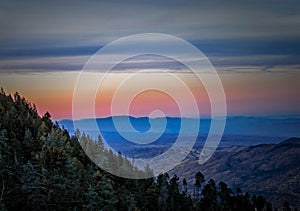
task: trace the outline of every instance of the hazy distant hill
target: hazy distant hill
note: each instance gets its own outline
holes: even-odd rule
[[[283,138],[296,137],[300,137],[300,118],[294,117],[227,117],[226,125],[225,129],[224,134],[229,135],[263,136],[268,137],[279,137]],[[129,116],[130,121],[135,129],[141,132],[146,132],[150,128],[149,119],[148,117],[143,117],[137,118]],[[104,132],[114,132],[115,128],[111,117],[105,118],[99,118],[95,120],[99,126],[100,130]],[[167,133],[178,133],[180,128],[181,120],[180,118],[166,117],[167,121],[166,130]],[[207,134],[210,128],[211,119],[207,118],[201,118],[200,123],[200,134]],[[72,120],[62,120],[58,123],[64,126],[70,133],[74,133],[74,125]],[[89,130],[89,126],[95,119],[83,119],[81,120],[75,120],[76,124],[81,126]],[[121,122],[128,118],[127,116],[117,116],[116,119]],[[155,118],[151,120],[160,123],[162,120],[162,118]],[[193,124],[195,119],[186,118],[190,124]],[[94,130],[89,132],[95,132]]]
[[[223,181],[232,187],[239,187],[252,193],[261,194],[265,195],[268,200],[278,207],[282,205],[285,199],[286,200],[300,208],[300,138],[292,138],[277,144],[265,144],[248,147],[231,147],[215,152],[211,159],[203,165],[198,165],[197,153],[193,152],[183,163],[170,172],[170,174],[176,173],[181,178],[185,178],[191,182],[194,180],[194,172],[200,171],[204,174],[206,178],[213,178],[216,182]]]

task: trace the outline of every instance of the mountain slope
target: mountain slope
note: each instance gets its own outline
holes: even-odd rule
[[[197,161],[197,153],[194,153],[190,156],[180,165],[175,168],[171,173],[175,173],[179,176],[183,178],[185,177],[188,181],[193,181],[192,172],[200,171],[204,174],[206,178],[213,178],[216,182],[223,181],[232,187],[239,187],[252,193],[265,195],[267,199],[271,201],[277,207],[281,206],[286,199],[295,206],[300,207],[300,138],[292,138],[277,144],[267,144],[248,147],[233,147],[217,151],[210,160],[203,165],[199,165]]]

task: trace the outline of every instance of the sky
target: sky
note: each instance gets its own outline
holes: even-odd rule
[[[178,37],[191,43],[204,53],[217,71],[224,89],[227,106],[227,114],[231,116],[252,116],[283,115],[296,116],[300,115],[300,24],[299,1],[244,1],[184,1],[176,0],[159,2],[147,1],[94,1],[26,1],[0,0],[0,85],[9,93],[19,92],[30,101],[35,103],[40,114],[49,111],[55,120],[72,119],[72,99],[76,82],[84,66],[95,53],[109,43],[126,36],[142,33],[162,33]],[[129,112],[118,108],[111,114],[111,103],[113,94],[120,84],[133,73],[139,70],[147,70],[147,73],[139,74],[133,85],[122,88],[124,101],[129,98],[128,93],[144,83],[162,84],[178,93],[182,100],[185,101],[186,92],[181,92],[177,84],[158,70],[169,72],[185,82],[193,94],[201,114],[208,117],[211,112],[209,98],[204,86],[183,66],[178,62],[154,55],[134,58],[116,66],[97,93],[95,101],[95,111],[97,118],[111,115],[127,115],[141,116],[150,115],[153,110],[162,110],[167,116],[179,116],[180,109],[173,97],[156,90],[150,90],[136,96],[130,105]],[[77,118],[89,118],[84,108]],[[95,74],[103,74],[103,70],[96,73],[91,73],[91,81]],[[196,114],[192,111],[186,116],[193,116]]]

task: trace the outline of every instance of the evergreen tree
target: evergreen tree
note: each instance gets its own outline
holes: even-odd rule
[[[202,183],[206,180],[204,180],[204,176],[201,172],[197,172],[195,176],[195,199],[198,201],[200,197],[200,191]]]
[[[285,201],[283,205],[283,211],[291,211],[291,209],[288,201]]]
[[[187,182],[185,178],[183,180],[183,186],[184,190],[183,190],[186,195],[187,191]]]
[[[258,196],[256,200],[256,207],[258,211],[260,211],[264,210],[266,203],[266,201],[264,197],[262,196]]]
[[[217,191],[215,183],[213,179],[210,179],[206,185],[204,187],[202,191],[202,196],[200,206],[202,210],[216,210],[217,208]]]
[[[180,203],[179,205],[180,200],[179,183],[179,179],[177,175],[176,174],[170,179],[169,184],[168,197],[168,201],[169,209],[174,210],[180,210]]]
[[[168,206],[168,202],[169,184],[169,176],[166,172],[165,174],[160,174],[157,179],[157,183],[159,191],[158,201],[159,205],[159,209],[162,210],[167,210]]]
[[[218,195],[220,197],[221,201],[221,208],[225,210],[229,210],[233,208],[232,197],[232,192],[230,188],[228,188],[226,183],[222,182],[221,181],[218,185],[218,190],[219,188]]]

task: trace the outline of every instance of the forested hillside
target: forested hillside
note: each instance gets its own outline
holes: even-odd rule
[[[247,193],[242,193],[241,189],[231,190],[223,181],[217,184],[212,180],[205,180],[204,176],[199,172],[194,176],[192,195],[187,195],[189,186],[184,178],[179,178],[175,175],[162,174],[155,178],[136,180],[117,177],[102,170],[90,161],[82,149],[76,135],[70,137],[67,131],[60,128],[57,123],[52,122],[50,114],[46,113],[41,118],[37,113],[36,108],[17,93],[12,96],[5,93],[2,88],[0,96],[0,210],[7,210],[142,210],[264,210],[271,210],[271,204],[267,202],[263,196],[251,196]],[[99,149],[110,168],[114,168],[114,162],[121,162],[126,168],[139,174],[146,174],[133,167],[129,160],[104,148],[101,136],[90,147]],[[88,135],[77,133],[80,140],[89,140]],[[287,209],[289,207],[288,203],[284,203]],[[179,187],[181,183],[183,188]]]

